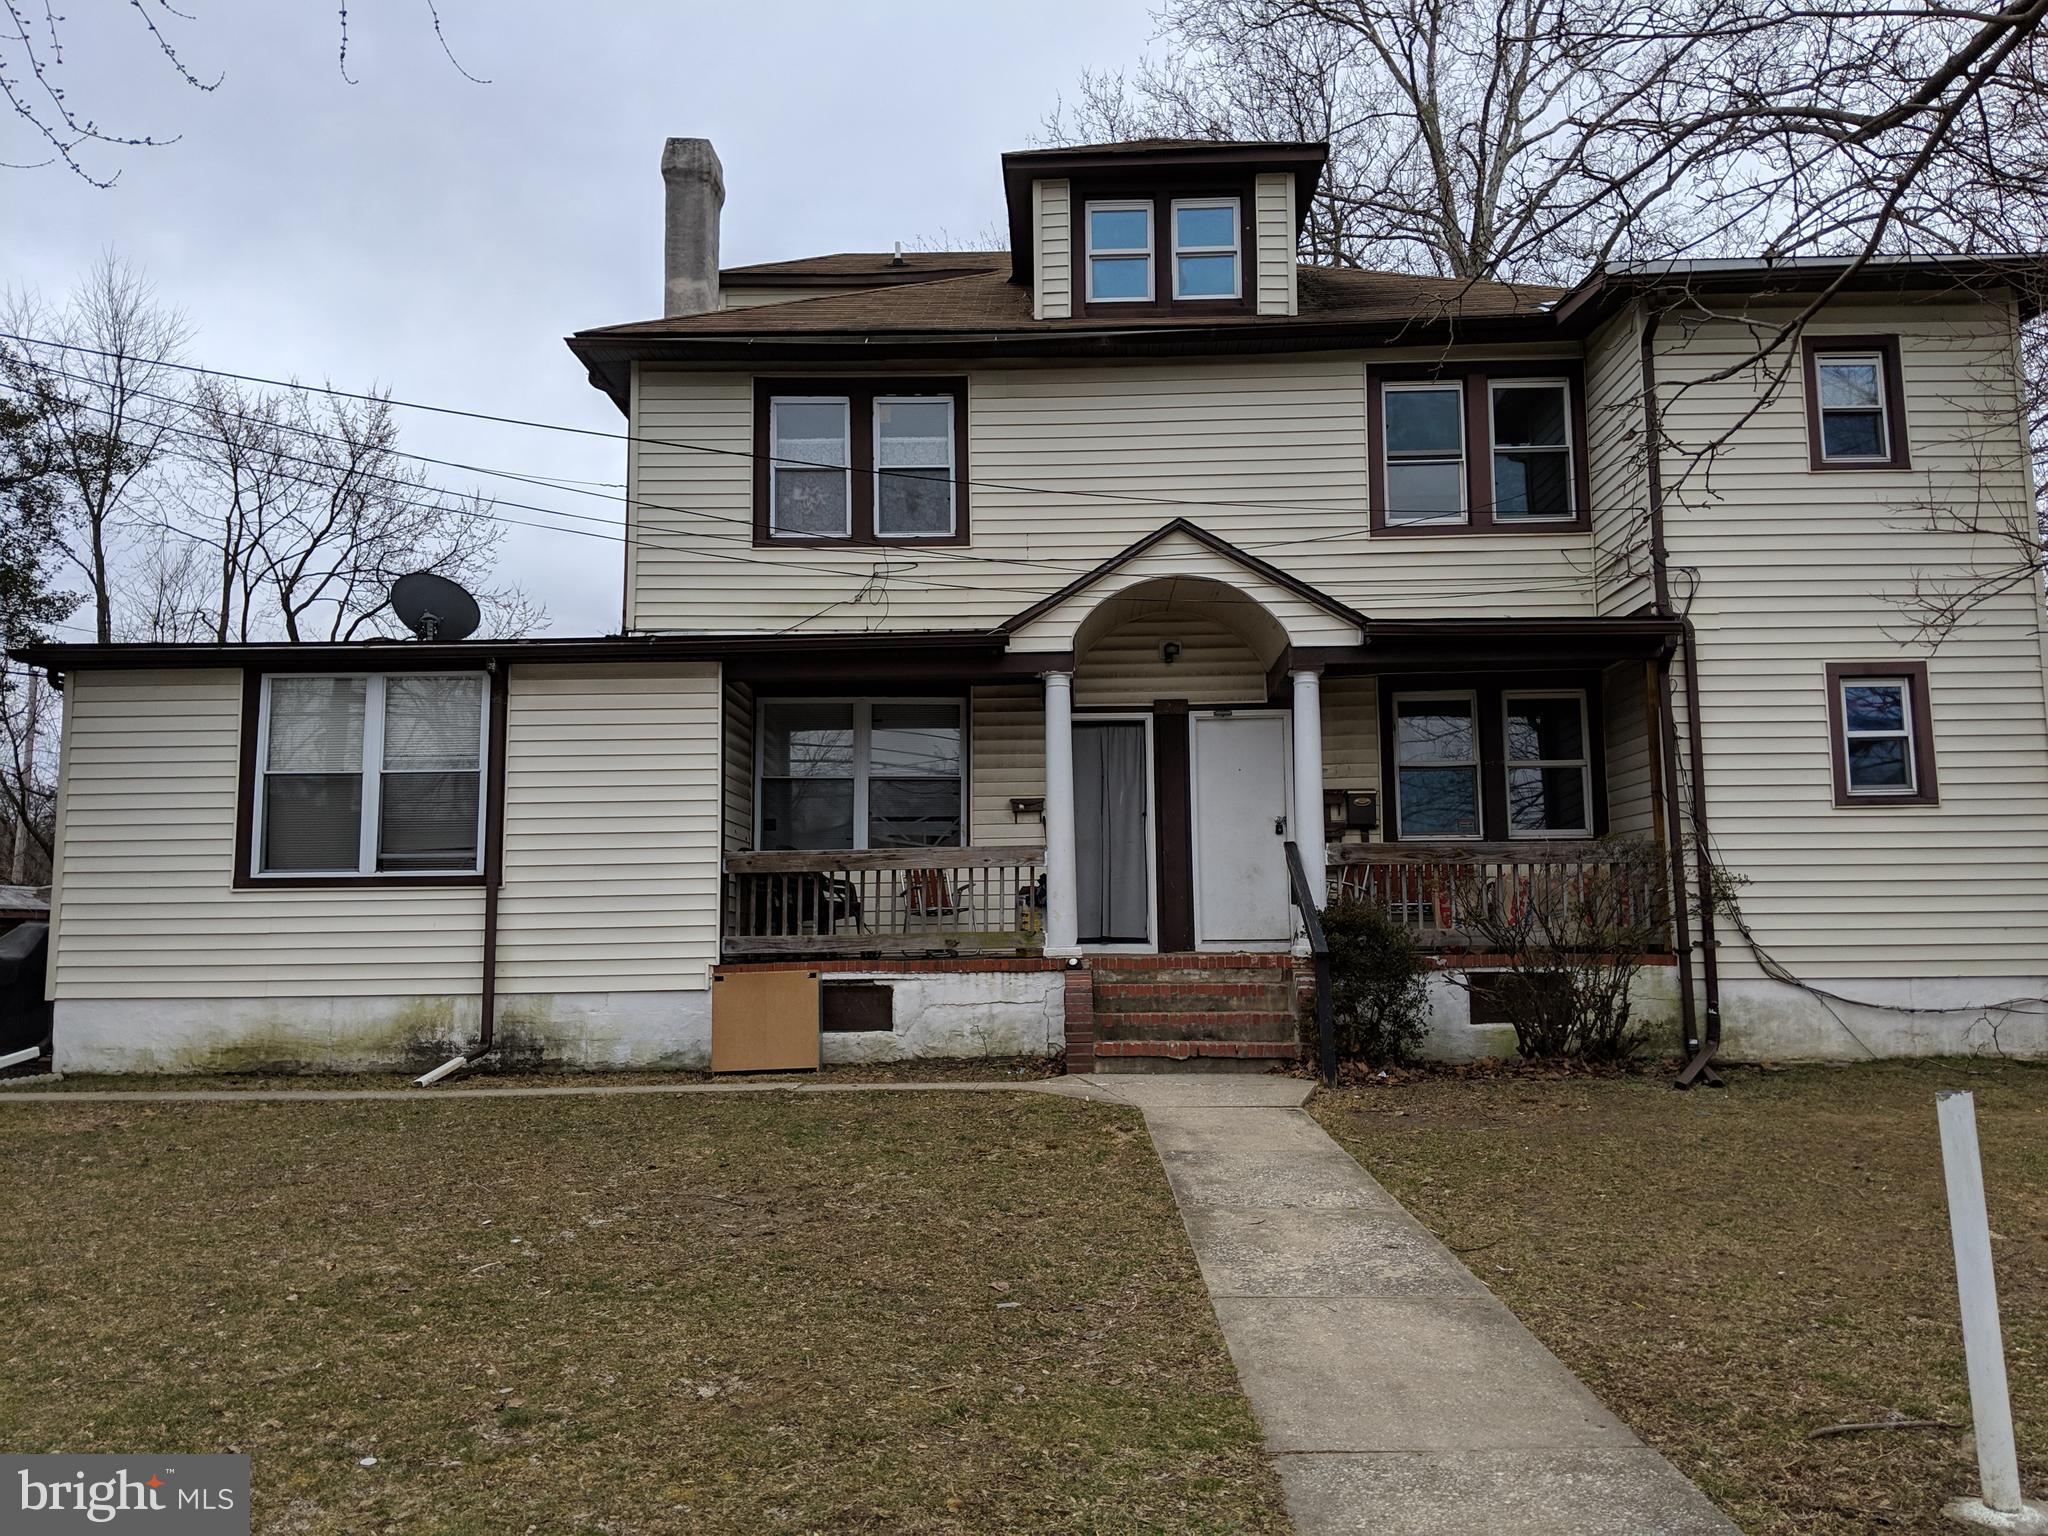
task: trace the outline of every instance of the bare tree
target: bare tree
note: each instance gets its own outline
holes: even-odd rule
[[[1478,279],[1569,280],[1601,261],[1703,252],[1871,254],[1882,250],[1964,248],[1985,232],[2038,216],[2048,176],[2048,109],[2038,85],[2045,0],[1890,7],[1767,0],[1167,0],[1158,16],[1167,48],[1133,75],[1084,75],[1079,100],[1046,123],[1056,142],[1154,135],[1328,140],[1332,164],[1308,217],[1304,253],[1319,260]]]
[[[183,313],[159,305],[152,285],[129,263],[109,253],[96,262],[61,309],[51,309],[34,294],[10,295],[4,307],[5,331],[58,344],[54,349],[0,340],[0,383],[35,423],[58,488],[57,522],[62,534],[61,555],[85,580],[99,642],[113,639],[114,575],[118,545],[150,480],[162,467],[173,441],[175,411],[164,403],[182,380],[175,366],[191,333]]]
[[[90,151],[166,147],[178,138],[108,128],[73,105],[67,83],[68,18],[47,2],[30,7],[17,0],[0,0],[0,98],[39,146],[43,158],[26,162],[0,158],[0,168],[30,170],[56,164],[101,190],[114,186],[121,172],[99,175],[80,155]],[[224,73],[204,79],[188,65],[174,33],[199,19],[172,6],[168,0],[129,0],[126,10],[144,42],[176,79],[199,94],[212,94],[223,84]],[[420,0],[436,40],[454,71],[475,85],[490,84],[461,65],[447,40],[436,0]],[[346,84],[358,83],[349,71],[350,39],[348,6],[339,7],[337,67]]]
[[[545,623],[544,611],[515,588],[493,582],[493,568],[505,531],[488,501],[437,487],[400,449],[398,426],[388,398],[356,400],[321,389],[252,390],[209,379],[196,387],[177,421],[179,470],[154,498],[151,521],[157,541],[145,570],[151,594],[138,612],[152,627],[199,632],[217,640],[343,640],[395,631],[388,590],[397,575],[429,569],[475,590],[491,631],[522,633]]]

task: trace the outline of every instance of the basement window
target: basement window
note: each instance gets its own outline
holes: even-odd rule
[[[251,872],[260,876],[340,877],[475,874],[481,870],[488,693],[482,673],[406,675],[279,675],[264,677],[258,719]]]

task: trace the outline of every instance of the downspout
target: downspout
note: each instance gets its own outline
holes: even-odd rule
[[[1714,1082],[1708,1067],[1720,1044],[1720,1016],[1703,783],[1703,753],[1692,623],[1683,622],[1680,655],[1686,674],[1689,750],[1693,789],[1691,809],[1699,878],[1702,961],[1706,1008],[1706,1032],[1701,1038],[1692,967],[1691,912],[1686,896],[1685,838],[1677,764],[1678,747],[1671,676],[1671,656],[1659,659],[1658,676],[1661,752],[1674,932],[1673,939],[1679,971],[1681,1025],[1686,1063],[1674,1085],[1690,1088],[1704,1074]],[[1671,600],[1661,469],[1661,432],[1654,345],[1662,314],[1653,310],[1646,317],[1640,340],[1640,363],[1644,410],[1646,488],[1655,611],[1664,617],[1676,616]]]
[[[482,946],[479,993],[480,1007],[478,1042],[473,1050],[457,1055],[416,1079],[416,1086],[425,1087],[475,1064],[494,1051],[499,913],[501,892],[506,762],[508,665],[494,658],[486,663],[489,674],[489,742],[487,747]]]

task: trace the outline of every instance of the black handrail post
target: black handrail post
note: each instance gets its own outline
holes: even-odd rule
[[[1301,912],[1314,967],[1320,1074],[1326,1086],[1334,1086],[1337,1068],[1333,1013],[1330,952],[1326,934],[1321,921],[1313,887],[1309,883],[1298,845],[1290,839],[1284,844],[1294,905]]]

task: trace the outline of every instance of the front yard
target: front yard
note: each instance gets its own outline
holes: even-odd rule
[[[1557,1080],[1431,1076],[1389,1087],[1347,1088],[1318,1099],[1323,1125],[1471,1266],[1599,1396],[1756,1536],[1839,1536],[1956,1530],[1938,1512],[1945,1499],[1977,1490],[1934,1108],[1935,1092],[1955,1086],[1976,1092],[2023,1477],[2030,1494],[2048,1485],[2048,1067],[1975,1061],[1729,1072],[1728,1090],[1674,1094],[1663,1077]],[[1894,1416],[1952,1425],[1810,1436],[1832,1426]]]
[[[1281,1500],[1138,1115],[1023,1095],[937,1093],[428,1102],[0,1105],[0,1284],[10,1323],[0,1354],[0,1444],[13,1451],[242,1451],[253,1455],[258,1532],[1209,1532],[1285,1530]]]

